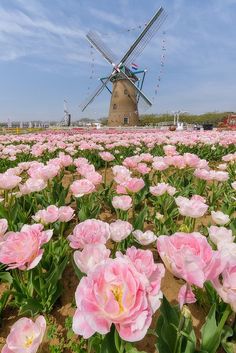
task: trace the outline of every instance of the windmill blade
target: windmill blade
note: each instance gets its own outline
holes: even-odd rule
[[[159,29],[167,17],[167,14],[163,8],[161,7],[152,18],[139,36],[135,41],[121,60],[119,65],[120,67],[123,63],[127,66],[141,53],[152,38]]]
[[[67,102],[64,98],[64,113],[68,113],[67,104]]]
[[[101,83],[89,97],[80,105],[81,110],[84,111],[87,107],[103,90],[106,86],[110,80],[113,74],[112,74],[106,79],[107,80],[102,82],[104,83]]]
[[[105,59],[107,61],[114,66],[117,59],[115,55],[107,46],[96,32],[90,31],[86,36],[86,37],[92,46],[96,48],[102,55]]]
[[[137,94],[137,98],[143,106],[144,108],[148,108],[152,106],[152,103],[144,94],[133,82],[129,77],[130,76],[127,76],[125,72],[121,71],[120,70],[120,74],[125,77],[124,78],[128,80],[135,90]]]

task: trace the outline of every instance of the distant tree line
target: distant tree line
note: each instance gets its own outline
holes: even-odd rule
[[[209,112],[202,114],[198,115],[194,114],[188,114],[186,113],[179,116],[179,121],[191,124],[200,124],[207,123],[211,124],[216,125],[225,117],[233,113],[231,112]],[[147,114],[145,115],[141,115],[140,118],[141,125],[145,126],[146,125],[154,124],[155,125],[162,122],[173,122],[174,118],[173,114],[159,114],[161,115],[155,114]]]
[[[206,123],[212,124],[217,127],[218,123],[222,121],[224,117],[226,117],[230,114],[236,114],[232,112],[206,112],[208,113],[200,114],[201,115],[185,113],[186,114],[180,114],[179,119],[180,122],[183,122],[191,124],[201,124]],[[140,115],[140,123],[142,126],[149,125],[157,125],[160,123],[164,122],[168,123],[174,121],[174,117],[173,114],[166,113],[164,114],[146,114]],[[103,125],[107,125],[108,119],[105,117],[101,118],[100,117],[100,121]]]

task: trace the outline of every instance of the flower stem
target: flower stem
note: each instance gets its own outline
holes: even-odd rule
[[[231,307],[229,306],[231,305],[227,305],[227,306],[221,318],[220,322],[218,326],[219,332],[221,332],[225,324],[225,323],[232,311]]]

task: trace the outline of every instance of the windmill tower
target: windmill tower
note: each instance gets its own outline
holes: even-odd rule
[[[152,38],[165,20],[167,16],[162,6],[155,14],[138,37],[131,46],[122,58],[121,60],[117,61],[116,57],[110,49],[105,44],[97,33],[90,31],[86,36],[91,45],[97,49],[108,63],[112,65],[112,73],[106,77],[100,79],[101,83],[97,88],[86,100],[81,106],[83,112],[93,100],[106,88],[111,93],[111,97],[108,121],[108,126],[134,126],[139,124],[138,105],[142,104],[145,108],[149,107],[153,104],[142,91],[146,70],[141,70],[135,72],[129,69],[135,58],[141,53]],[[137,74],[142,74],[142,80],[138,78]],[[112,90],[107,85],[111,83],[112,85]]]

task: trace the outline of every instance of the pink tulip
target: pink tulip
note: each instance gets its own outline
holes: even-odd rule
[[[146,165],[148,164],[144,163],[138,163],[137,167],[137,171],[143,175],[148,174],[151,170],[151,168]]]
[[[152,243],[157,239],[155,234],[152,231],[148,230],[144,232],[143,232],[140,230],[135,230],[133,233],[134,236],[138,242],[139,243],[142,245],[148,245]]]
[[[160,236],[157,240],[157,249],[159,254],[168,270],[174,274],[175,276],[183,279],[190,284],[192,284],[202,288],[205,281],[216,278],[222,271],[225,265],[222,260],[220,253],[217,251],[213,251],[206,238],[199,233],[195,232],[196,233],[176,233],[171,236]]]
[[[234,242],[228,241],[228,239],[225,240],[227,241],[222,241],[218,242],[217,247],[217,248],[220,252],[222,259],[225,263],[231,266],[234,266],[236,263],[236,243]]]
[[[99,220],[93,219],[88,219],[83,222],[79,223],[74,229],[72,234],[68,236],[68,240],[70,241],[70,246],[74,249],[84,248],[85,245],[90,244],[105,244],[109,238],[110,236],[110,232],[109,225],[105,222]]]
[[[113,241],[118,242],[119,242],[127,238],[131,233],[133,229],[133,226],[129,222],[120,220],[116,220],[116,221],[111,223],[110,226],[110,236]]]
[[[135,267],[138,272],[144,277],[143,281],[146,282],[147,288],[148,296],[153,312],[157,310],[160,305],[160,299],[162,298],[162,294],[160,291],[161,280],[165,274],[165,269],[163,264],[155,264],[152,252],[150,250],[146,250],[138,249],[133,246],[126,250],[126,254],[124,255],[120,252],[116,252],[116,256],[128,259]]]
[[[71,184],[70,189],[72,193],[75,197],[81,197],[88,194],[92,193],[95,189],[95,188],[94,184],[90,181],[86,179],[81,179],[75,181]]]
[[[6,340],[6,343],[2,350],[2,353],[36,353],[39,347],[42,342],[46,329],[46,321],[43,316],[39,316],[34,322],[30,319],[24,317],[20,319],[15,323],[14,323]]]
[[[201,168],[197,169],[196,169],[194,173],[194,177],[195,176],[198,178],[202,180],[208,181],[213,179],[212,175],[209,171],[205,169],[199,169]]]
[[[82,272],[87,274],[90,270],[94,270],[95,266],[99,264],[103,261],[109,258],[110,254],[110,250],[106,248],[107,247],[103,244],[87,244],[82,251],[75,251],[74,254],[74,260],[76,265],[79,269]]]
[[[216,224],[223,225],[224,225],[230,222],[230,219],[228,215],[223,213],[224,212],[219,211],[215,212],[216,211],[211,211],[211,215],[213,220]]]
[[[126,167],[117,165],[112,168],[112,171],[114,175],[114,179],[116,183],[121,184],[122,184],[128,181],[131,177],[131,173]]]
[[[215,171],[214,176],[214,178],[213,179],[220,182],[227,181],[229,179],[229,175],[228,172],[220,171]]]
[[[176,146],[170,145],[166,145],[164,146],[163,147],[163,148],[165,155],[170,156],[172,156],[178,154],[178,152],[176,150]]]
[[[113,207],[121,210],[126,211],[132,207],[132,198],[129,196],[124,195],[120,196],[117,196],[113,197],[112,202]]]
[[[61,166],[66,167],[67,167],[73,164],[73,160],[71,156],[63,153],[61,152],[59,153],[59,157],[61,165]]]
[[[158,184],[152,187],[152,185],[149,189],[151,194],[155,196],[160,196],[164,194],[166,191],[167,193],[167,185],[169,184],[163,183],[158,183]]]
[[[199,166],[200,159],[197,155],[190,153],[184,153],[183,158],[184,156],[185,163],[190,167],[195,168]]]
[[[116,158],[109,152],[100,152],[99,155],[104,161],[109,162],[114,160]]]
[[[196,201],[203,202],[201,203],[206,203],[206,199],[203,197],[199,195],[193,195],[191,198],[191,200]]]
[[[191,288],[187,283],[180,288],[178,295],[178,300],[180,307],[180,309],[182,309],[184,304],[189,304],[194,303],[196,302],[196,298]]]
[[[228,243],[232,243],[234,240],[234,238],[232,234],[232,230],[223,227],[212,226],[208,228],[209,236],[212,242],[218,247],[220,243]]]
[[[158,184],[154,186],[149,188],[151,194],[155,196],[160,196],[167,192],[168,194],[172,196],[176,193],[176,189],[173,187],[166,183],[158,183]]]
[[[201,199],[199,201],[199,196],[197,199],[193,197],[189,200],[189,199],[185,197],[180,196],[174,199],[178,207],[179,212],[181,215],[190,217],[194,218],[198,218],[203,216],[207,211],[208,207]]]
[[[123,184],[123,185],[126,189],[128,192],[132,193],[136,193],[140,191],[145,185],[145,184],[142,178],[132,178]]]
[[[125,186],[121,184],[117,184],[116,188],[116,192],[117,194],[121,194],[125,195],[126,194],[127,196],[128,193]]]
[[[236,266],[234,261],[234,264],[230,265],[227,266],[224,270],[221,275],[221,279],[217,278],[212,281],[212,283],[217,292],[224,302],[230,304],[231,307],[234,312],[236,312],[236,290],[235,292],[236,284]]]
[[[163,161],[165,160],[161,160],[159,161],[153,162],[152,166],[154,170],[161,171],[166,170],[169,166],[168,164]]]
[[[236,181],[232,182],[234,183],[231,183],[232,188],[235,190],[236,190]]]
[[[29,194],[33,192],[38,192],[42,190],[47,187],[47,184],[45,180],[43,179],[38,179],[30,178],[24,183],[26,184],[19,184],[20,193],[23,195]]]
[[[6,232],[8,228],[8,221],[5,219],[0,219],[0,237],[4,235]]]
[[[131,342],[141,340],[145,335],[150,325],[153,312],[149,298],[150,283],[146,276],[142,276],[137,270],[130,260],[123,258],[118,258],[107,260],[101,264],[96,266],[94,270],[89,272],[88,277],[83,277],[78,286],[75,294],[77,309],[73,318],[73,329],[76,334],[81,335],[86,339],[90,337],[96,332],[104,335],[110,331],[113,322],[121,338]],[[156,296],[161,297],[161,294],[157,292]],[[158,281],[161,282],[161,275]]]
[[[133,169],[137,167],[138,163],[140,163],[142,158],[139,156],[131,156],[133,157],[128,157],[124,159],[123,164],[126,167]]]
[[[144,153],[140,154],[141,161],[148,163],[148,162],[152,162],[154,157],[153,158],[152,154],[148,153]]]
[[[85,177],[86,174],[93,173],[95,172],[95,167],[93,165],[86,163],[87,164],[82,164],[77,167],[77,171],[81,176]]]
[[[10,190],[13,189],[21,182],[22,178],[18,176],[12,174],[12,175],[5,173],[1,174],[0,175],[0,189],[6,190]]]
[[[51,205],[46,208],[47,209],[41,210],[40,210],[33,216],[31,217],[37,222],[39,222],[45,225],[56,222],[57,221],[59,216],[59,212],[58,207],[54,206],[56,205]]]
[[[38,165],[34,165],[29,168],[28,172],[29,176],[33,179],[42,179],[45,181],[46,181],[53,178],[58,174],[60,170],[60,166],[58,165],[52,164],[52,163],[45,166],[45,165],[39,163]]]
[[[74,159],[74,164],[76,167],[80,167],[78,166],[89,164],[89,163],[88,159],[83,157],[78,157],[80,158]]]
[[[5,234],[3,240],[0,244],[0,261],[4,264],[8,265],[8,269],[18,268],[21,270],[30,269],[34,268],[38,264],[42,257],[44,250],[41,249],[41,246],[46,243],[52,238],[53,230],[43,231],[43,226],[40,224],[35,224],[33,225],[24,225],[20,232],[9,232]]]
[[[58,209],[58,221],[61,222],[69,222],[74,216],[74,210],[69,206],[63,206]]]
[[[102,183],[102,175],[97,172],[89,172],[85,174],[85,178],[91,182],[96,186]]]

